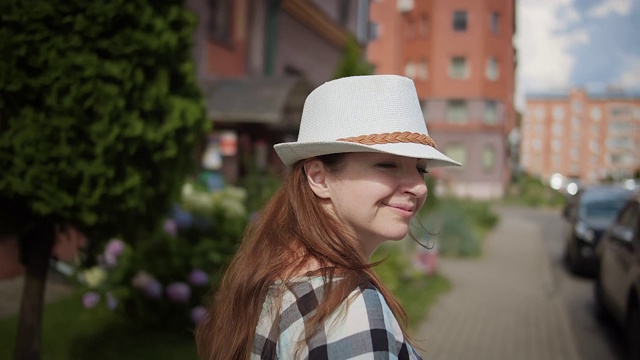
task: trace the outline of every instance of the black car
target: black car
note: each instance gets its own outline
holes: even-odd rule
[[[595,247],[603,233],[611,224],[631,193],[630,191],[621,187],[612,185],[593,185],[582,189],[567,203],[564,214],[569,224],[566,237],[565,259],[570,270],[576,274],[591,276],[595,275],[597,268],[597,260],[595,256]]]
[[[640,192],[636,192],[628,201],[610,228],[604,235],[596,250],[600,265],[595,284],[595,299],[597,314],[602,319],[613,319],[624,328],[627,336],[630,359],[640,359]]]

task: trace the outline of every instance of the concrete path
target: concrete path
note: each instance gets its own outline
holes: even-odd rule
[[[454,288],[450,292],[442,296],[431,310],[428,318],[419,329],[417,339],[424,346],[423,357],[430,360],[485,359],[552,359],[573,360],[579,358],[574,337],[570,327],[568,317],[560,299],[552,291],[551,271],[547,253],[544,249],[539,227],[505,207],[496,209],[502,219],[486,240],[483,256],[476,260],[439,259],[439,271],[452,282]]]
[[[24,280],[24,276],[19,276],[11,279],[0,280],[0,318],[4,318],[19,313],[20,301],[22,296],[22,292]],[[73,293],[73,288],[64,279],[60,279],[59,276],[49,274],[45,289],[45,302],[49,302],[54,301],[62,297],[68,296]]]

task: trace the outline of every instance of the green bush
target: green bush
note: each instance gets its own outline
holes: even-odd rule
[[[229,187],[217,192],[202,191],[192,183],[187,183],[183,188],[182,200],[165,223],[163,228],[153,233],[151,238],[140,241],[132,246],[118,239],[110,240],[100,255],[96,266],[79,272],[78,276],[86,291],[83,300],[85,307],[95,307],[99,303],[124,315],[134,323],[159,326],[181,332],[191,327],[206,311],[201,305],[206,294],[217,286],[224,268],[230,260],[247,222],[247,213],[244,206],[245,192],[241,189]]]
[[[443,255],[467,257],[480,255],[482,251],[482,241],[487,232],[497,224],[499,218],[492,210],[489,203],[481,201],[463,200],[452,198],[441,199],[438,207],[421,217],[422,221],[429,232],[426,234],[427,238],[436,242],[439,253]]]
[[[382,263],[375,267],[375,271],[383,282],[405,309],[412,328],[419,325],[427,315],[430,307],[435,301],[439,295],[449,290],[451,286],[447,279],[441,276],[435,271],[428,273],[423,269],[415,265],[417,253],[424,250],[418,248],[419,245],[408,239],[401,242],[386,243],[378,247],[372,257],[372,261],[379,261],[385,259]]]
[[[564,198],[562,194],[543,182],[539,177],[531,175],[525,173],[520,175],[512,185],[506,200],[510,202],[514,202],[534,207],[549,206],[553,207],[560,206],[564,203]]]
[[[247,192],[246,203],[247,209],[249,213],[253,213],[261,209],[282,184],[282,179],[279,177],[270,173],[261,171],[252,171],[241,179],[240,184]]]

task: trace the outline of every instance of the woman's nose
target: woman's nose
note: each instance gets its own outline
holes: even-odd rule
[[[419,198],[426,196],[428,190],[425,181],[423,174],[419,173],[414,169],[411,175],[407,177],[406,192],[410,193]]]

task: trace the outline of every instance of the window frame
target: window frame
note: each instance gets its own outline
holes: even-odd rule
[[[466,56],[451,56],[449,64],[449,69],[448,74],[451,79],[457,79],[462,80],[468,78],[470,73],[469,68],[468,62]],[[461,61],[462,71],[461,75],[458,76],[457,66],[455,65],[457,60]]]
[[[209,7],[210,15],[207,26],[208,39],[213,42],[228,47],[232,47],[234,35],[234,24],[233,15],[234,11],[233,7],[234,3],[232,0],[208,0],[207,3]]]
[[[465,32],[467,31],[469,26],[468,21],[468,14],[466,10],[455,10],[452,15],[452,30],[455,32]]]
[[[469,123],[469,111],[467,101],[463,99],[448,99],[447,102],[445,112],[445,119],[446,123],[451,124],[461,125]],[[453,109],[456,104],[462,106],[456,112],[456,109]],[[457,116],[457,112],[464,113],[464,116]]]

